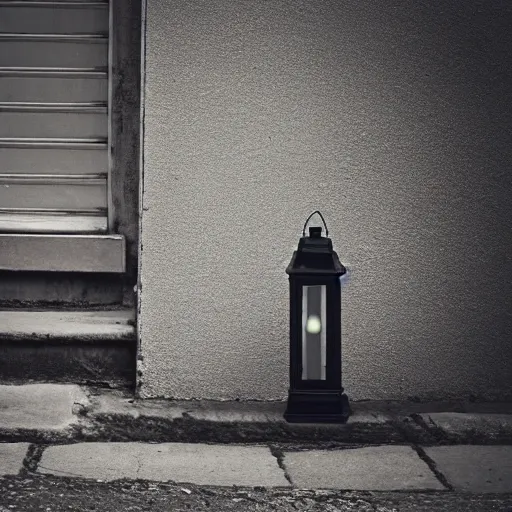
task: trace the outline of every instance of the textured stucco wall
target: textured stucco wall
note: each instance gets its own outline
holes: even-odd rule
[[[140,394],[144,397],[282,399],[288,395],[288,282],[285,270],[309,213],[320,208],[326,219],[335,248],[350,272],[342,287],[343,383],[351,399],[469,397],[512,397],[511,236],[511,104],[512,76],[510,65],[512,7],[509,2],[391,0],[377,3],[366,0],[172,0],[147,0],[143,199],[140,312],[141,356]]]

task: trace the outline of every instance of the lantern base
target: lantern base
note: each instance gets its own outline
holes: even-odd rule
[[[346,423],[351,413],[348,397],[344,394],[342,390],[290,390],[287,407],[284,416],[286,421],[292,423]]]

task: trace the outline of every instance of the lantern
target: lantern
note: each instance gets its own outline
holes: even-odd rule
[[[341,312],[340,277],[346,273],[346,268],[341,264],[329,238],[325,221],[320,211],[315,211],[307,218],[303,231],[303,235],[286,271],[289,276],[290,290],[290,384],[288,402],[284,417],[289,422],[316,423],[345,423],[350,413],[349,403],[341,384]],[[309,227],[309,237],[305,237],[305,230],[309,220],[315,213],[319,214],[325,227],[327,237],[322,237],[322,227]]]

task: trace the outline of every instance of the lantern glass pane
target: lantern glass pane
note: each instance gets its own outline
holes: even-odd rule
[[[302,380],[326,380],[326,285],[315,285],[313,286],[303,286],[302,291]]]

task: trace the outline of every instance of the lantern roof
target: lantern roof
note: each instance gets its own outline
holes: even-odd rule
[[[341,263],[337,254],[333,249],[331,238],[326,237],[322,237],[322,227],[309,227],[309,236],[304,236],[300,238],[298,248],[293,254],[291,261],[285,272],[290,275],[323,275],[340,276],[346,274],[346,269]]]

